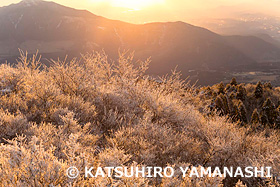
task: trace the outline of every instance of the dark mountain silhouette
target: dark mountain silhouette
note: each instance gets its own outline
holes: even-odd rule
[[[135,52],[136,59],[145,59],[151,56],[153,61],[150,66],[149,73],[159,75],[168,73],[177,66],[182,73],[192,69],[230,69],[240,65],[244,65],[253,64],[260,60],[274,60],[280,59],[280,52],[279,48],[272,44],[259,38],[255,37],[236,36],[228,37],[221,36],[206,29],[181,22],[153,23],[137,25],[114,20],[110,20],[93,14],[85,10],[78,10],[60,5],[53,2],[47,2],[39,0],[24,0],[19,3],[0,8],[0,59],[4,60],[18,55],[18,48],[26,50],[30,53],[35,53],[37,48],[44,57],[53,58],[62,57],[67,54],[71,56],[77,56],[81,53],[90,52],[93,50],[104,50],[112,59],[116,58],[119,49],[129,49]]]

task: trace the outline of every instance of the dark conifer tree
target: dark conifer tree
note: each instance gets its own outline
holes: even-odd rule
[[[277,118],[277,113],[274,103],[270,100],[272,99],[268,98],[267,99],[264,103],[262,107],[263,114],[264,113],[267,117],[269,125],[270,124],[276,123],[275,122],[275,121]]]
[[[240,114],[238,108],[239,107],[235,104],[233,104],[233,107],[230,115],[233,121],[236,122],[239,120],[240,120]]]
[[[265,113],[261,113],[260,116],[260,120],[261,122],[264,126],[268,124],[268,118]]]
[[[235,77],[233,77],[230,83],[230,85],[235,86],[237,86],[237,82]]]
[[[228,99],[228,103],[229,113],[232,114],[233,108],[234,103],[233,102],[234,97],[235,98],[233,93],[232,92]]]
[[[225,92],[225,87],[223,82],[222,82],[218,84],[218,94],[224,94]]]
[[[260,123],[260,117],[258,112],[257,109],[255,109],[252,114],[251,118],[251,122],[252,124],[256,124]]]
[[[227,96],[226,96],[223,94],[218,95],[220,96],[223,102],[223,105],[224,113],[227,114],[230,112],[228,102],[228,100]]]
[[[242,84],[240,84],[237,89],[237,91],[236,98],[242,100],[240,101],[244,101],[246,97],[246,90]]]
[[[225,115],[224,104],[224,102],[221,96],[221,93],[215,100],[215,108],[218,109],[216,110],[222,114],[220,115]]]
[[[263,84],[262,86],[261,82],[258,82],[255,89],[254,94],[256,98],[262,98],[263,96]]]
[[[240,100],[239,99],[238,105],[238,109],[240,120],[241,121],[245,123],[249,122],[247,120],[247,114],[246,109],[242,101]]]

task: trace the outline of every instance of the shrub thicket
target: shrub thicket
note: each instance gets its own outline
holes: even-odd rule
[[[171,76],[164,77],[159,81],[145,75],[149,61],[143,62],[134,62],[132,54],[121,54],[117,63],[109,63],[105,54],[97,53],[84,55],[80,61],[74,60],[69,62],[61,61],[54,61],[50,67],[43,67],[35,56],[31,59],[27,59],[26,55],[22,53],[21,59],[15,67],[5,64],[0,66],[0,139],[2,143],[0,147],[0,186],[175,186],[234,186],[238,179],[208,178],[183,178],[179,175],[172,178],[155,179],[147,178],[85,178],[81,176],[76,179],[70,179],[64,174],[69,166],[75,166],[81,171],[86,165],[95,166],[130,166],[134,165],[165,166],[210,166],[215,167],[234,166],[273,166],[273,174],[279,174],[280,168],[280,152],[279,139],[275,130],[253,132],[246,126],[242,127],[222,116],[216,115],[205,115],[206,109],[198,110],[204,107],[204,99],[198,99],[193,89],[180,79],[179,74],[174,72]],[[226,91],[222,83],[218,85],[218,102],[223,113],[233,113],[229,99],[224,95]],[[242,179],[236,186],[242,186],[242,182],[250,186],[263,186],[264,179]],[[246,110],[243,103],[231,104],[236,106],[237,114],[243,119],[247,119],[252,112],[248,109],[246,115],[238,113]],[[270,186],[277,183],[271,179],[267,179]],[[242,88],[238,88],[240,97],[245,93]],[[265,115],[270,114],[271,110],[265,110]],[[231,86],[236,86],[234,80]]]

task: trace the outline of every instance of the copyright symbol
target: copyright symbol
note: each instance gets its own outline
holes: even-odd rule
[[[67,175],[70,179],[74,179],[78,177],[79,173],[79,171],[76,167],[72,166],[68,168],[66,172]]]

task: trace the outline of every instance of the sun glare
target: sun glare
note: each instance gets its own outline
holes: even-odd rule
[[[133,9],[141,9],[146,7],[155,5],[164,3],[165,0],[111,0],[111,2],[110,2],[112,6],[117,7],[121,7]]]

